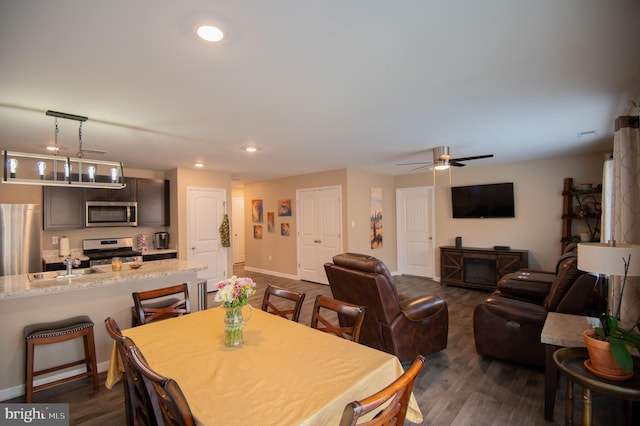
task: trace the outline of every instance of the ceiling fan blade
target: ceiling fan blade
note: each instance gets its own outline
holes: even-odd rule
[[[463,167],[467,165],[465,164],[457,162],[459,161],[454,160],[450,160],[449,163],[450,166],[457,167]]]
[[[468,161],[478,159],[488,158],[492,158],[494,155],[492,154],[488,154],[490,155],[484,155],[468,157],[460,158],[450,159],[450,161]]]
[[[401,163],[397,164],[398,166],[413,165],[425,164],[426,165],[432,164],[432,162],[410,162],[408,163]]]

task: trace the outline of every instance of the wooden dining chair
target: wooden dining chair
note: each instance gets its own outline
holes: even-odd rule
[[[157,423],[156,421],[154,405],[158,403],[154,401],[155,396],[149,395],[142,377],[132,364],[128,352],[131,347],[135,346],[133,340],[123,335],[116,321],[109,316],[105,321],[105,326],[108,333],[115,341],[119,356],[124,367],[124,392],[126,416],[128,426],[136,426],[151,425]]]
[[[349,403],[345,408],[340,422],[340,426],[350,426],[355,425],[362,416],[375,410],[383,404],[391,399],[390,404],[379,412],[369,421],[358,423],[359,426],[400,425],[404,423],[413,386],[417,375],[420,371],[424,363],[424,356],[418,355],[406,371],[397,379],[389,385],[380,391],[366,398]]]
[[[153,321],[161,320],[181,315],[187,314],[191,313],[189,297],[188,285],[184,283],[178,285],[146,291],[132,293],[134,304],[132,308],[132,326],[136,326],[146,324]],[[169,297],[179,295],[181,297]]]
[[[187,400],[177,382],[170,378],[162,376],[150,368],[138,347],[134,345],[128,349],[128,354],[135,369],[141,374],[148,392],[155,395],[158,404],[159,412],[156,412],[157,422],[156,424],[161,425],[190,426],[195,425],[195,421]]]
[[[366,310],[366,307],[352,304],[322,295],[318,295],[315,301],[310,326],[321,331],[334,334],[338,336],[355,342],[359,342],[361,328],[363,323]],[[328,317],[327,314],[331,315],[333,318]],[[336,315],[329,314],[332,312]],[[338,318],[337,322],[335,317]]]
[[[262,310],[269,313],[283,317],[283,318],[298,322],[302,307],[303,302],[305,298],[305,293],[300,293],[292,291],[273,285],[268,285],[265,291],[262,304]],[[274,303],[275,298],[284,299],[294,302],[292,309],[283,309],[283,305],[280,303]]]

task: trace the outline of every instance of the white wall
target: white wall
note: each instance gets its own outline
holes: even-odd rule
[[[572,156],[480,167],[472,166],[452,169],[452,180],[450,185],[447,172],[437,174],[435,190],[436,232],[435,238],[436,247],[454,245],[456,236],[462,236],[463,246],[488,248],[497,245],[507,245],[514,249],[529,249],[529,267],[549,270],[553,270],[561,251],[562,215],[563,201],[562,194],[564,177],[572,177],[575,183],[601,183],[604,152],[582,156]],[[450,186],[496,183],[514,182],[515,218],[509,219],[453,219],[451,209]],[[432,173],[422,173],[396,177],[396,187],[424,186],[432,183]],[[439,249],[436,254],[436,274],[439,278]]]

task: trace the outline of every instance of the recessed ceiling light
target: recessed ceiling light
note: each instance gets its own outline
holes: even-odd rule
[[[244,149],[248,152],[251,152],[252,153],[257,151],[257,148],[255,147],[248,147]]]
[[[47,146],[46,148],[48,151],[57,152],[59,149],[55,146]]]
[[[204,164],[199,162],[198,162],[194,164],[195,167],[200,168],[204,167]]]
[[[224,35],[222,31],[216,27],[208,25],[203,25],[205,26],[201,26],[197,29],[197,33],[199,37],[206,41],[215,42],[219,41],[223,39]]]

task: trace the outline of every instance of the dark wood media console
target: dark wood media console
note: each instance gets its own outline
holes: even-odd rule
[[[500,278],[506,274],[528,267],[528,250],[496,250],[489,248],[474,248],[447,246],[440,247],[441,283],[459,286],[489,290],[494,290]]]

